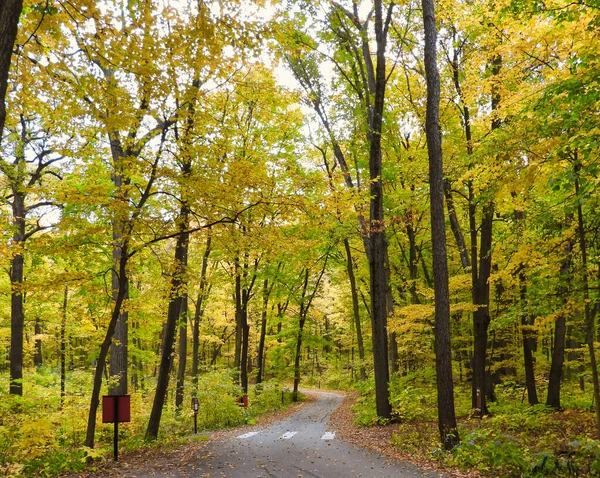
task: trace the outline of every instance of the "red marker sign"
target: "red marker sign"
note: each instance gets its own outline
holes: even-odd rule
[[[118,416],[118,422],[130,422],[130,395],[114,395],[110,396],[102,396],[102,423],[115,423],[115,410],[117,410]]]

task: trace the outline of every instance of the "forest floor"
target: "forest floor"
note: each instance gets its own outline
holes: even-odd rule
[[[474,471],[466,473],[456,469],[441,467],[439,462],[410,453],[404,452],[398,447],[391,443],[393,435],[399,432],[399,424],[375,425],[368,427],[356,426],[352,407],[357,401],[359,394],[355,392],[345,392],[346,398],[340,407],[332,414],[331,422],[335,423],[338,436],[343,440],[366,449],[377,452],[383,455],[403,462],[410,463],[422,469],[435,471],[448,477],[480,477],[481,475]]]

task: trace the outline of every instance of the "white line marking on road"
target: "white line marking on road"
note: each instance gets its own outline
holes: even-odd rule
[[[335,432],[327,432],[320,438],[323,440],[331,440],[335,438]]]
[[[238,436],[235,438],[242,439],[249,438],[253,436],[258,434],[260,432],[255,431],[253,432],[248,432],[244,434]]]
[[[297,432],[296,431],[292,432],[289,431],[280,437],[280,439],[289,439],[293,437],[293,436],[297,434]]]

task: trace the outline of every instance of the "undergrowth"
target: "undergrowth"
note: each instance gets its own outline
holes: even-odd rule
[[[85,436],[90,396],[89,385],[91,381],[89,373],[77,371],[69,373],[65,400],[61,407],[58,380],[55,370],[42,368],[29,374],[28,379],[24,384],[25,393],[23,397],[10,395],[0,389],[0,476],[56,476],[63,473],[94,469],[94,463],[112,458],[113,424],[101,424],[101,408],[97,411],[96,446],[93,450],[83,446]],[[251,423],[260,415],[289,405],[291,398],[290,394],[282,394],[280,385],[275,381],[269,381],[250,389],[248,409],[237,405],[241,392],[229,371],[225,370],[208,371],[200,376],[195,394],[199,400],[198,431],[205,431]],[[131,393],[131,422],[119,424],[119,449],[123,452],[149,447],[171,448],[189,439],[196,439],[202,435],[193,436],[193,411],[191,407],[192,383],[186,383],[187,396],[181,411],[174,408],[174,396],[170,395],[162,415],[159,439],[153,442],[146,441],[144,436],[152,404],[154,383],[146,382],[147,389]]]
[[[470,388],[468,383],[455,388],[455,393],[458,427],[461,443],[450,452],[442,450],[439,443],[435,381],[422,373],[394,379],[390,384],[390,391],[393,414],[399,423],[392,439],[392,444],[405,453],[415,457],[435,461],[441,466],[457,468],[465,471],[476,470],[485,476],[519,477],[570,476],[600,476],[600,441],[594,439],[595,427],[594,415],[590,407],[590,392],[585,396],[577,387],[563,384],[563,403],[571,407],[558,412],[543,405],[530,406],[524,398],[522,385],[509,381],[496,387],[498,401],[489,403],[491,415],[480,419],[471,417]],[[376,418],[373,383],[368,382],[358,386],[362,396],[353,408],[355,422],[362,427],[382,422]]]

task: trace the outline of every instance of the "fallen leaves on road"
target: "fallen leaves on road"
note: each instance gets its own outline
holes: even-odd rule
[[[480,477],[477,472],[466,473],[455,469],[441,468],[438,463],[425,457],[402,452],[390,442],[393,435],[399,431],[399,424],[394,424],[382,426],[376,425],[369,427],[360,427],[354,424],[351,407],[355,404],[358,398],[358,393],[347,393],[344,401],[332,415],[329,422],[335,424],[336,436],[348,442],[366,449],[374,451],[388,457],[412,464],[426,470],[434,470],[444,474],[444,476],[461,478],[466,477]]]
[[[164,476],[168,473],[179,476],[199,476],[193,466],[208,457],[204,451],[208,443],[232,437],[237,435],[250,428],[265,428],[277,421],[282,420],[295,413],[314,399],[309,396],[305,401],[292,404],[286,409],[267,413],[258,418],[256,425],[246,425],[230,429],[208,432],[192,437],[186,443],[172,449],[166,450],[158,448],[146,448],[120,453],[118,463],[109,459],[102,463],[94,463],[98,470],[75,474],[63,475],[67,477],[92,477],[96,478],[113,477],[128,477],[133,478],[157,475]]]

